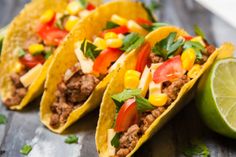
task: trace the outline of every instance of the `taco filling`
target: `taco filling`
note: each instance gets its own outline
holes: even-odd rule
[[[177,32],[171,32],[167,37],[156,43],[152,48],[148,42],[143,44],[139,51],[135,70],[127,70],[124,76],[124,90],[120,93],[113,95],[112,98],[116,107],[116,116],[114,119],[114,123],[108,131],[108,151],[110,156],[124,157],[130,153],[135,147],[140,138],[150,126],[168,107],[171,103],[175,101],[181,88],[189,81],[197,76],[201,68],[211,54],[215,51],[215,47],[211,45],[201,36],[181,36],[177,38]]]
[[[52,113],[50,121],[50,125],[55,128],[57,128],[65,123],[66,123],[68,117],[72,111],[79,107],[84,103],[94,90],[98,84],[107,74],[113,70],[118,63],[122,62],[122,58],[129,52],[138,47],[142,45],[144,41],[144,36],[149,32],[141,26],[140,20],[150,24],[152,23],[144,19],[133,20],[129,20],[115,14],[114,14],[106,24],[105,28],[96,36],[93,37],[93,40],[84,39],[83,41],[78,41],[75,45],[75,54],[79,62],[77,63],[66,71],[62,80],[57,86],[57,90],[55,93],[56,98],[54,102],[51,106],[51,111]]]
[[[83,4],[75,0],[69,2],[67,7],[64,12],[56,12],[50,9],[44,12],[39,19],[35,36],[32,37],[25,42],[24,46],[16,48],[14,53],[18,53],[18,60],[17,67],[14,73],[10,74],[11,82],[12,80],[13,88],[11,94],[3,103],[8,107],[20,104],[21,100],[23,99],[27,92],[28,88],[42,69],[43,65],[45,62],[60,44],[67,34],[71,31],[74,26],[79,20],[81,18],[87,15],[91,10],[95,9],[95,6],[91,3],[87,2]]]

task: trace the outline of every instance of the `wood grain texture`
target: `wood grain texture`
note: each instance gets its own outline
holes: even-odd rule
[[[96,124],[98,116],[98,110],[91,113],[69,128],[64,135],[58,135],[50,132],[40,123],[38,112],[40,99],[39,99],[31,103],[31,105],[21,112],[14,112],[6,110],[4,106],[0,103],[0,113],[5,115],[8,117],[8,121],[6,125],[0,125],[0,157],[20,157],[19,149],[26,143],[33,146],[31,153],[27,156],[32,157],[62,157],[66,156],[73,157],[92,157],[97,156],[94,139]],[[210,150],[212,157],[236,157],[236,141],[234,140],[223,137],[209,130],[200,119],[195,107],[194,101],[192,101],[154,136],[134,155],[137,157],[183,157],[183,148],[187,147],[192,139],[197,138],[203,140],[207,145]],[[192,25],[197,24],[205,30],[209,40],[218,45],[224,41],[232,40],[236,45],[236,30],[219,18],[215,16],[192,0],[160,0],[161,7],[156,13],[158,16],[159,20],[183,27],[192,34]],[[28,0],[0,0],[0,13],[1,15],[0,26],[6,25],[20,10]],[[79,143],[70,145],[64,143],[64,140],[68,134],[76,134],[79,138]],[[146,0],[146,4],[150,4],[150,0]]]

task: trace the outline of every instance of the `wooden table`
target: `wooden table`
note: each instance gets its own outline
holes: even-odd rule
[[[8,119],[7,125],[0,125],[0,157],[18,157],[22,155],[19,152],[20,148],[25,144],[29,144],[33,146],[31,153],[27,156],[38,157],[90,157],[97,156],[94,139],[95,129],[98,116],[98,109],[80,120],[67,130],[64,135],[59,135],[52,133],[43,126],[39,120],[39,105],[40,98],[32,103],[24,110],[20,112],[14,112],[6,110],[4,106],[0,103],[0,113],[6,115]],[[226,138],[215,133],[206,128],[198,115],[193,101],[192,101],[154,136],[144,145],[140,149],[134,156],[147,157],[179,157],[184,156],[182,152],[189,144],[191,140],[196,138],[204,141],[209,149],[212,157],[236,157],[236,141],[231,139]],[[160,0],[161,7],[157,12],[159,20],[183,27],[192,34],[192,24],[199,24],[206,32],[208,39],[217,45],[218,45],[224,41],[231,41],[236,44],[236,30],[222,20],[213,15],[195,2],[191,0]],[[0,26],[6,25],[19,11],[28,0],[0,0],[0,14],[6,16],[1,16]],[[79,143],[70,145],[64,143],[64,138],[70,134],[77,134],[79,138]],[[149,4],[150,0],[145,2]]]

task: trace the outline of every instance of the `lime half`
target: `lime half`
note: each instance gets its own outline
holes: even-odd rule
[[[202,118],[208,127],[217,132],[228,137],[236,138],[236,58],[226,58],[228,59],[223,59],[216,62],[208,72],[204,74],[199,83],[197,92],[196,103],[198,109]]]

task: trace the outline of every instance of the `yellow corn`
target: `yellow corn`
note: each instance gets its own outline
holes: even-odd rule
[[[68,31],[71,31],[76,24],[76,22],[77,24],[79,20],[78,17],[74,16],[70,16],[65,25],[65,29]]]
[[[116,33],[112,32],[107,32],[106,34],[105,32],[104,38],[105,40],[110,39],[114,39],[118,38],[118,35]]]
[[[75,15],[80,11],[83,9],[83,8],[78,1],[73,1],[68,4],[66,9],[69,14],[71,15]]]
[[[148,32],[138,24],[134,21],[133,20],[129,20],[127,24],[128,29],[132,32],[134,32],[138,33],[142,35],[146,35]]]
[[[121,39],[109,39],[105,41],[107,42],[106,43],[107,47],[114,48],[120,48],[122,46],[123,42]]]
[[[21,72],[24,67],[19,61],[17,63],[16,61],[15,68],[15,72],[17,73]]]
[[[106,41],[103,39],[98,37],[96,38],[95,39],[93,44],[97,46],[97,48],[102,50],[106,48],[107,46],[106,45]]]
[[[133,89],[138,87],[139,83],[140,80],[139,80],[141,73],[137,71],[133,70],[128,70],[125,74],[124,80],[124,84],[125,88]]]
[[[168,99],[167,95],[162,93],[163,94],[151,95],[150,94],[148,101],[149,99],[149,101],[152,105],[160,107],[158,106],[164,106],[166,103]]]
[[[185,50],[184,51],[181,56],[181,59],[183,67],[185,70],[190,70],[194,64],[196,58],[195,51],[193,48],[189,48]]]
[[[44,46],[41,44],[31,44],[28,49],[31,54],[33,54],[33,55],[43,51],[44,50]]]
[[[188,74],[187,72],[188,77],[193,78],[197,77],[201,69],[201,65],[197,64],[196,64],[189,70]]]
[[[117,15],[112,15],[111,20],[113,22],[117,24],[122,26],[127,24],[127,19],[121,17]]]
[[[46,11],[41,15],[40,20],[40,22],[45,23],[49,22],[50,21],[51,21],[54,16],[55,12],[52,10],[50,9]]]
[[[190,40],[193,41],[200,43],[202,46],[206,47],[204,46],[206,46],[204,41],[202,37],[200,36],[196,36],[198,37],[194,37],[194,38]]]

